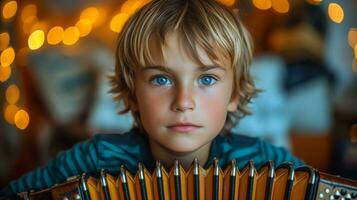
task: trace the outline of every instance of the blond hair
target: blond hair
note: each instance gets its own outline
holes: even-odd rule
[[[252,58],[252,45],[249,33],[233,12],[228,8],[218,2],[211,0],[154,0],[143,7],[130,18],[124,26],[118,38],[118,43],[116,51],[116,59],[115,74],[111,78],[112,89],[111,92],[115,94],[115,99],[119,101],[123,101],[124,107],[119,113],[123,114],[132,110],[131,103],[136,101],[135,94],[135,78],[134,69],[137,67],[145,67],[154,63],[150,48],[150,42],[154,37],[159,40],[161,47],[161,52],[165,42],[165,38],[169,32],[176,31],[184,45],[192,56],[192,58],[201,63],[198,56],[197,47],[203,48],[213,62],[223,57],[229,60],[234,73],[234,84],[232,96],[236,95],[239,99],[239,103],[236,112],[229,112],[224,126],[223,131],[227,132],[238,122],[240,118],[250,113],[247,107],[247,105],[258,92],[249,71]],[[132,111],[136,126],[142,127],[140,117],[140,113]]]

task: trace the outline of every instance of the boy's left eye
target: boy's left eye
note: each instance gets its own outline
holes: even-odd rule
[[[207,85],[212,85],[216,83],[217,81],[218,80],[214,77],[209,75],[205,75],[205,76],[200,77],[199,82],[200,84]]]

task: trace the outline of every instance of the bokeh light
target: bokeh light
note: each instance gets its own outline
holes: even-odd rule
[[[8,104],[5,108],[4,115],[5,120],[10,124],[14,124],[14,119],[17,112],[19,110],[17,106],[12,104],[9,105]]]
[[[108,21],[106,21],[107,19],[107,15],[108,11],[106,9],[102,8],[96,8],[98,9],[98,13],[99,13],[97,18],[95,22],[93,23],[92,24],[92,28],[95,27],[97,27],[101,25],[106,22]]]
[[[129,15],[125,13],[121,13],[117,15],[113,17],[113,18],[110,23],[110,28],[112,31],[117,33],[121,31],[122,27],[124,26],[126,21],[128,20],[129,16]]]
[[[234,5],[235,1],[236,0],[218,0],[218,2],[219,2],[226,6],[230,6],[229,7]]]
[[[0,82],[5,82],[10,78],[12,71],[10,66],[4,66],[6,67],[0,66]]]
[[[3,50],[7,48],[10,42],[10,38],[8,33],[6,32],[4,32],[0,34],[0,50]]]
[[[271,8],[272,7],[272,3],[271,0],[252,0],[253,5],[257,8],[262,10],[266,10]]]
[[[49,32],[47,34],[47,40],[48,44],[55,45],[59,43],[63,40],[64,31],[62,27],[60,26],[56,26],[52,28],[51,28]]]
[[[6,3],[3,7],[2,11],[2,15],[4,19],[9,19],[13,17],[16,13],[17,9],[17,2],[15,1],[10,1]]]
[[[42,30],[43,32],[47,32],[48,30],[49,25],[48,24],[46,21],[37,21],[30,29],[30,31],[31,33],[37,30]]]
[[[357,28],[351,28],[348,33],[348,41],[349,45],[353,48],[357,43]]]
[[[151,2],[151,0],[141,0],[142,3],[141,7],[145,6],[146,4]]]
[[[328,7],[328,14],[331,20],[336,23],[341,23],[343,21],[344,17],[344,13],[343,9],[339,4],[335,3],[330,3]]]
[[[140,0],[129,0],[125,1],[121,8],[120,12],[123,13],[125,13],[129,15],[130,17],[133,14],[145,4],[145,2]]]
[[[36,17],[37,15],[37,9],[36,5],[32,4],[29,4],[27,5],[22,9],[21,14],[21,19],[24,23],[29,17]]]
[[[80,33],[77,27],[75,26],[70,26],[72,27],[68,27],[64,32],[63,39],[63,43],[66,45],[72,45],[76,43],[79,39]]]
[[[45,37],[43,30],[37,30],[32,33],[31,34],[28,39],[28,46],[31,50],[35,50],[40,48],[44,43]]]
[[[18,85],[13,84],[11,85],[7,88],[5,93],[6,99],[9,104],[16,104],[20,97],[20,92],[18,87],[16,86]]]
[[[356,60],[357,58],[357,43],[354,48],[354,54]]]
[[[22,28],[24,33],[27,34],[31,33],[31,30],[34,25],[38,22],[38,18],[35,16],[31,16],[29,17],[24,20]]]
[[[287,13],[289,11],[290,7],[288,0],[272,0],[272,7],[276,12],[281,13]]]
[[[99,16],[99,10],[97,8],[93,7],[89,7],[82,11],[82,12],[80,16],[80,20],[87,20],[91,22],[93,26],[97,21]]]
[[[83,37],[87,35],[91,32],[92,28],[92,24],[91,21],[90,21],[86,19],[81,19],[83,20],[78,21],[75,26],[78,28],[80,37]]]
[[[13,62],[15,58],[15,53],[13,48],[11,47],[6,48],[3,52],[2,52],[0,56],[1,64],[3,67],[6,66],[10,66]]]
[[[21,109],[22,110],[18,110],[15,115],[14,120],[16,127],[22,130],[26,129],[29,123],[30,119],[28,114],[25,110]]]

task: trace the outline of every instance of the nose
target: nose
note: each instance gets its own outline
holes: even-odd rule
[[[185,112],[186,110],[193,111],[195,108],[194,94],[192,90],[192,87],[188,87],[178,86],[175,92],[174,99],[172,106],[172,110],[175,112]]]

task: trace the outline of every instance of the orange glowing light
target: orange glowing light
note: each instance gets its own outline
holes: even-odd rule
[[[32,4],[29,4],[27,5],[22,9],[21,14],[21,19],[24,23],[25,22],[27,18],[32,17],[38,16],[37,15],[37,9],[36,5]]]
[[[122,6],[120,11],[121,13],[125,13],[129,15],[129,16],[133,14],[139,9],[145,5],[145,4],[149,2],[141,0],[127,0]]]
[[[4,82],[8,80],[10,78],[12,71],[11,72],[11,67],[9,66],[4,66],[6,67],[0,66],[0,82]]]
[[[0,50],[3,50],[7,48],[10,42],[10,38],[8,33],[6,32],[4,32],[0,34]]]
[[[139,3],[140,3],[139,0],[128,0],[124,2],[121,7],[120,12],[129,14],[131,12],[131,8],[132,8],[134,4]]]
[[[10,66],[13,62],[15,58],[15,53],[13,48],[11,47],[6,48],[1,54],[0,57],[1,64],[3,67],[6,66]]]
[[[21,109],[22,110],[18,110],[15,115],[14,120],[16,127],[22,130],[26,129],[29,123],[30,119],[29,115],[25,110]]]
[[[328,7],[328,14],[331,20],[336,23],[341,23],[343,21],[344,17],[344,13],[343,9],[339,4],[335,3],[330,3]]]
[[[110,29],[114,32],[115,32],[119,33],[127,20],[128,20],[129,16],[129,15],[125,13],[121,13],[117,15],[113,17],[113,18],[110,23]]]
[[[16,105],[10,104],[11,105],[7,105],[4,112],[4,117],[6,121],[10,124],[14,124],[14,120],[15,116],[19,109],[18,108]]]
[[[56,26],[52,28],[51,28],[47,35],[47,42],[52,45],[55,45],[59,43],[63,40],[64,31],[62,27],[60,26]]]
[[[45,36],[43,31],[41,30],[37,30],[32,33],[31,34],[28,39],[28,45],[31,50],[35,50],[40,48],[44,44]]]
[[[79,39],[80,33],[77,27],[75,26],[70,26],[72,27],[68,27],[64,32],[63,43],[66,45],[72,45],[76,43]]]
[[[106,21],[107,17],[107,10],[103,8],[98,8],[98,13],[99,13],[96,21],[94,22],[96,23],[92,23],[92,28],[95,27],[99,26],[106,22],[107,20]]]
[[[79,31],[80,37],[83,37],[89,34],[90,33],[92,29],[92,25],[91,21],[90,21],[86,19],[81,19],[83,20],[78,21],[75,26],[77,27]]]
[[[354,51],[355,59],[357,59],[357,43],[354,48]]]
[[[97,8],[93,7],[89,7],[82,11],[82,12],[80,16],[80,20],[89,20],[92,24],[96,23],[97,20],[99,16],[99,10]]]
[[[10,1],[6,3],[3,7],[2,11],[2,15],[4,19],[9,19],[11,18],[16,14],[17,10],[17,2],[15,1]]]
[[[348,33],[348,41],[349,45],[353,48],[357,43],[357,28],[351,28]]]
[[[218,0],[218,2],[222,3],[224,5],[229,7],[234,5],[235,1],[236,0]]]
[[[38,20],[36,16],[31,16],[27,18],[24,21],[23,26],[22,28],[24,33],[28,34],[31,33],[31,30],[34,25],[38,22]]]
[[[266,10],[271,8],[272,7],[272,3],[271,0],[252,0],[253,5],[257,8],[262,10]]]
[[[289,10],[290,6],[288,0],[273,0],[272,3],[272,7],[276,12],[281,13],[287,13]]]
[[[31,33],[37,30],[42,30],[43,32],[47,32],[48,30],[48,26],[49,26],[47,22],[45,21],[37,21],[30,29],[30,31]]]
[[[13,84],[11,85],[7,88],[5,93],[6,99],[9,104],[16,104],[20,97],[20,92],[18,87],[16,86],[18,85]]]
[[[145,6],[146,4],[151,2],[151,0],[141,0],[142,4],[142,6]]]

